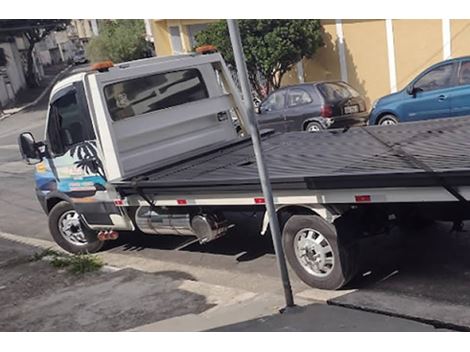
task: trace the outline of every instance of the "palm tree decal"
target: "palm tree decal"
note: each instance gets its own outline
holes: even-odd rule
[[[88,141],[84,141],[84,142],[77,144],[70,149],[70,156],[79,160],[74,162],[76,167],[81,169],[88,174],[97,174],[102,177],[105,181],[107,180],[104,171],[103,165],[98,155],[96,147],[94,142]]]

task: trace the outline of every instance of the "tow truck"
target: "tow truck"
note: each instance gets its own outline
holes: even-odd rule
[[[113,65],[110,61],[96,64],[91,71],[75,74],[57,83],[51,91],[44,139],[38,142],[28,131],[19,136],[20,151],[26,162],[34,165],[37,198],[48,217],[51,235],[60,247],[72,253],[91,253],[99,251],[105,241],[117,238],[120,231],[138,231],[157,236],[168,235],[193,236],[203,244],[226,235],[231,225],[226,212],[255,212],[264,219],[259,233],[270,232],[251,139],[240,136],[231,116],[236,117],[242,129],[246,127],[247,116],[242,99],[220,54],[212,53],[145,59]],[[465,117],[388,126],[371,126],[311,133],[301,132],[277,133],[262,130],[261,138],[278,216],[281,224],[283,245],[289,265],[306,284],[323,289],[338,289],[350,281],[358,271],[357,244],[360,238],[388,232],[405,221],[428,218],[452,221],[456,228],[470,215],[468,204],[470,193],[469,119]]]

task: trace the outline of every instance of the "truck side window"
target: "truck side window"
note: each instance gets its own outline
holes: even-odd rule
[[[71,146],[84,141],[90,139],[88,126],[86,125],[87,121],[77,102],[76,94],[71,92],[58,99],[51,104],[50,109],[47,138],[48,139],[49,149],[55,154],[62,154],[68,150]]]
[[[107,104],[110,115],[113,121],[117,121],[128,118],[164,109],[179,105],[204,99],[209,97],[204,81],[200,72],[196,68],[178,71],[161,73],[132,79],[107,85],[104,89]]]

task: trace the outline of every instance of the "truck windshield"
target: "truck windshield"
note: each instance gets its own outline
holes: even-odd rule
[[[207,98],[209,97],[208,92],[204,83],[200,72],[196,69],[189,69],[180,71],[161,73],[142,77],[111,84],[105,87],[104,90],[107,106],[112,120],[116,121],[183,104]]]

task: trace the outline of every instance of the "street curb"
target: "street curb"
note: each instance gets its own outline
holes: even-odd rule
[[[169,262],[165,262],[157,259],[149,258],[143,258],[136,256],[129,256],[121,253],[105,252],[98,253],[109,266],[113,266],[121,269],[130,268],[141,271],[151,273],[159,271],[184,271],[189,273],[194,277],[196,281],[205,282],[212,285],[218,285],[241,289],[248,291],[261,293],[267,290],[273,294],[281,294],[277,292],[278,278],[267,279],[260,275],[256,274],[238,273],[212,268],[205,268],[192,265]],[[325,303],[330,299],[339,297],[356,290],[338,291],[331,291],[305,287],[301,285],[295,294],[296,299],[305,300],[315,303]],[[0,228],[0,238],[44,249],[50,248],[58,251],[65,252],[58,245],[51,241],[2,232]],[[264,282],[262,291],[251,285],[242,284],[253,278],[254,276],[256,280]],[[207,279],[210,277],[215,279]]]
[[[0,117],[0,121],[2,121],[28,108],[37,104],[45,95],[49,90],[58,80],[60,76],[72,67],[72,65],[70,64],[56,75],[44,90],[34,101],[27,104],[19,108],[15,111],[11,113],[8,113]],[[14,109],[16,108],[12,108],[10,109],[6,109],[9,110]]]
[[[59,252],[66,254],[70,254],[64,250],[54,243],[46,240],[42,240],[25,238],[21,236],[7,233],[0,231],[0,238],[6,240],[22,244],[44,250],[48,249],[52,249]],[[109,273],[119,271],[125,269],[123,268],[107,264],[105,264],[99,271],[105,272]]]

